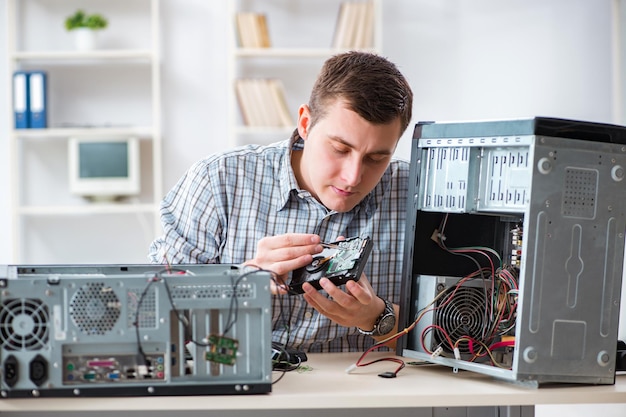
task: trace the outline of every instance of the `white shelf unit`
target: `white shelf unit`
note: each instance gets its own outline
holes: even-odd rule
[[[229,145],[233,147],[250,143],[268,143],[286,139],[293,131],[296,126],[276,128],[245,126],[235,90],[235,81],[240,78],[272,78],[279,79],[285,87],[286,100],[295,123],[299,105],[307,102],[311,88],[319,70],[325,60],[335,54],[347,51],[348,49],[332,47],[341,6],[346,0],[320,0],[313,2],[306,0],[229,0],[228,13],[232,29],[230,34],[228,67],[229,81]],[[254,12],[266,15],[271,44],[270,48],[245,48],[239,46],[237,31],[236,16],[237,12]],[[382,49],[382,0],[356,0],[362,3],[371,3],[374,11],[372,47],[365,50],[380,53]]]
[[[12,253],[9,258],[15,263],[145,263],[149,243],[161,230],[158,207],[162,194],[161,76],[159,0],[90,0],[7,0],[8,91],[13,92],[12,75],[15,70],[36,69],[48,72],[48,129],[14,129],[12,95],[9,94],[9,127],[11,226]],[[141,170],[141,194],[136,198],[107,203],[95,203],[70,195],[67,165],[67,146],[69,138],[132,137],[140,138]],[[74,51],[70,37],[63,27],[64,18],[79,8],[92,13],[102,13],[109,21],[109,27],[101,33],[101,49],[86,51]],[[82,96],[85,80],[94,87],[95,98]],[[104,122],[98,120],[98,113],[102,107],[111,119]],[[72,115],[91,108],[86,119]],[[144,38],[137,40],[134,36],[140,32]]]

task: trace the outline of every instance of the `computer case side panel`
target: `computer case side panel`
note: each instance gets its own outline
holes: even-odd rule
[[[531,203],[524,222],[526,250],[520,282],[520,293],[516,339],[516,370],[518,379],[535,379],[542,381],[614,383],[616,349],[626,221],[626,189],[621,171],[626,164],[626,156],[619,145],[548,137],[538,137],[535,148]]]

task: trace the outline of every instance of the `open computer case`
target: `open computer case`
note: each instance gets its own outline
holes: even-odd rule
[[[427,122],[416,124],[413,138],[404,259],[400,325],[411,329],[398,343],[397,354],[459,369],[473,371],[532,386],[554,382],[605,384],[614,384],[618,324],[626,226],[626,128],[614,125],[541,117],[524,119],[445,123]]]

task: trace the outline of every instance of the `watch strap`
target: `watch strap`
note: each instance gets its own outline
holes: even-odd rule
[[[364,330],[358,327],[356,328],[361,334],[373,336],[381,336],[380,332],[379,325],[382,319],[388,315],[395,315],[395,311],[391,302],[381,297],[378,297],[382,299],[385,304],[385,307],[383,311],[379,316],[376,321],[372,330]]]

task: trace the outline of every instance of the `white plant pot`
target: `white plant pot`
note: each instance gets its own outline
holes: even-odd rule
[[[88,51],[96,49],[97,37],[97,31],[87,28],[77,28],[72,31],[74,35],[74,40],[76,49],[82,51]]]

